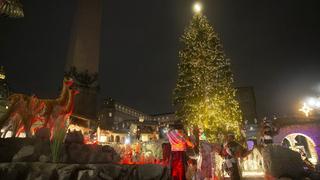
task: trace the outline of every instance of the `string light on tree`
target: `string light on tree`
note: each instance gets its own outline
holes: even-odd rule
[[[310,113],[313,109],[309,107],[306,103],[303,103],[303,107],[298,110],[304,113],[306,117],[310,117],[309,116]]]

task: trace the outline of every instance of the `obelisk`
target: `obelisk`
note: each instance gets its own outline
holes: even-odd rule
[[[66,67],[66,74],[72,77],[75,81],[76,85],[80,91],[80,94],[76,95],[74,111],[73,115],[76,117],[80,117],[84,119],[95,119],[96,117],[97,106],[98,88],[99,85],[97,76],[98,77],[100,54],[100,41],[101,27],[102,5],[102,0],[77,0],[76,8],[73,20],[73,25],[72,25],[70,42],[68,52]]]

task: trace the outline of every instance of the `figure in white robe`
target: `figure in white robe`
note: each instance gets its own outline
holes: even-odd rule
[[[212,153],[213,149],[212,144],[209,143],[205,141],[200,141],[200,144],[199,155],[197,166],[198,164],[197,171],[197,179],[199,180],[212,179]]]

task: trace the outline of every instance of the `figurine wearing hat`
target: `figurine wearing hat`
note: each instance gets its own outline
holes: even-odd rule
[[[264,147],[268,145],[268,144],[272,144],[273,143],[273,139],[272,137],[274,133],[274,129],[272,125],[272,122],[267,120],[266,116],[263,120],[260,134],[260,145]]]
[[[231,180],[240,180],[241,178],[239,170],[238,161],[238,157],[242,156],[245,150],[244,149],[240,144],[235,141],[235,135],[232,133],[230,133],[225,136],[225,143],[224,143],[221,151],[220,154],[225,160],[224,164],[224,168],[230,177]]]

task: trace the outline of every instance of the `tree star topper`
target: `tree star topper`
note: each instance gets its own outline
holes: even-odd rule
[[[197,2],[193,5],[193,9],[195,13],[200,13],[202,10],[202,4],[199,2]]]

